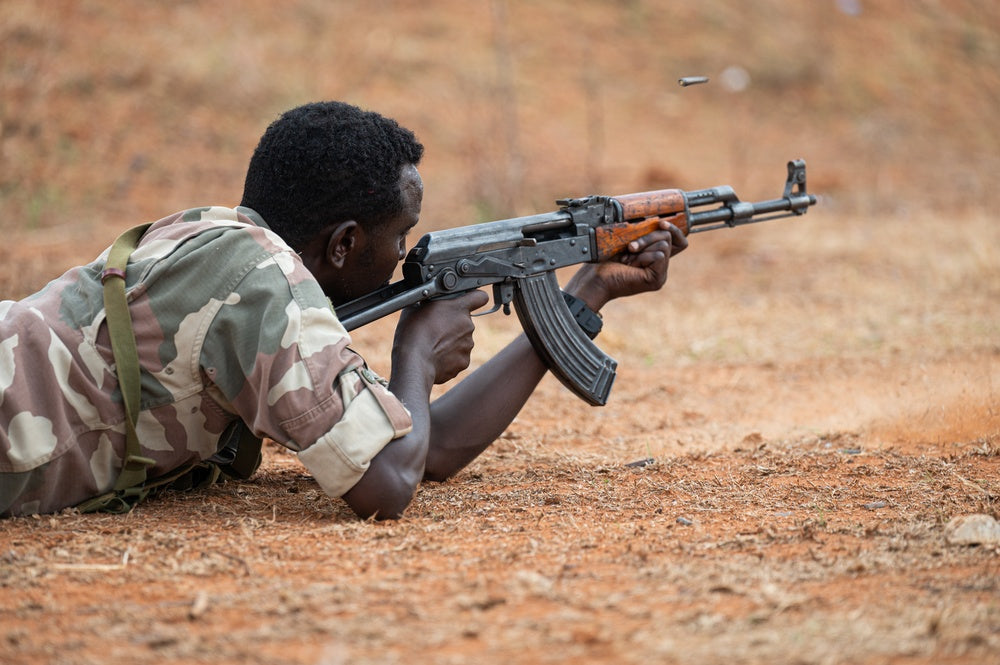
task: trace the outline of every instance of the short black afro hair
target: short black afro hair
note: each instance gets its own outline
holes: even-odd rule
[[[329,224],[353,219],[375,230],[383,220],[402,211],[400,177],[403,166],[419,164],[424,149],[412,132],[391,119],[343,102],[328,101],[307,104],[287,111],[267,128],[250,160],[241,204],[258,212],[272,229],[294,248],[299,249]]]

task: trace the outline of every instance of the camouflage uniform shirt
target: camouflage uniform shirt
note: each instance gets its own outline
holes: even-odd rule
[[[349,346],[350,340],[320,287],[294,251],[264,226],[254,210],[212,207],[180,212],[157,222],[144,234],[127,267],[126,288],[142,373],[141,403],[137,426],[142,455],[156,460],[148,475],[151,479],[216,454],[222,430],[239,417],[259,436],[268,437],[292,449],[329,495],[340,496],[357,482],[372,459],[389,441],[410,431],[410,415]],[[108,251],[91,263],[71,270],[25,300],[0,302],[0,516],[56,511],[112,489],[125,452],[125,416],[105,319],[101,275]]]

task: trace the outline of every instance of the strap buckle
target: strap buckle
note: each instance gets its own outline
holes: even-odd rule
[[[108,278],[113,277],[118,277],[125,281],[126,275],[125,270],[118,268],[110,267],[104,269],[101,274],[101,283],[104,284]]]
[[[131,470],[147,469],[155,465],[156,461],[153,459],[148,457],[137,455],[127,454],[122,468],[127,468]]]

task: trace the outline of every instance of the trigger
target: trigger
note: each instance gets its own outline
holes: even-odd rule
[[[509,309],[509,304],[501,305],[499,302],[490,309],[486,311],[473,313],[471,316],[476,317],[491,314],[499,310],[500,310],[502,306],[507,314]]]
[[[510,315],[511,311],[511,304],[514,293],[513,284],[506,282],[493,283],[493,293],[494,305],[490,310],[473,315],[479,316],[493,313],[502,309],[505,315]]]

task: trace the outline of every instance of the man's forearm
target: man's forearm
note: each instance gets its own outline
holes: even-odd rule
[[[548,369],[526,336],[522,334],[495,356],[431,405],[431,437],[424,475],[427,480],[445,480],[466,466],[494,442],[517,416]],[[609,300],[598,281],[591,278],[589,266],[584,266],[567,284],[566,291],[581,298],[596,312]]]
[[[431,404],[431,435],[424,475],[429,480],[443,480],[453,475],[473,460],[499,436],[516,416],[546,372],[546,367],[524,335],[520,335],[503,350]]]

